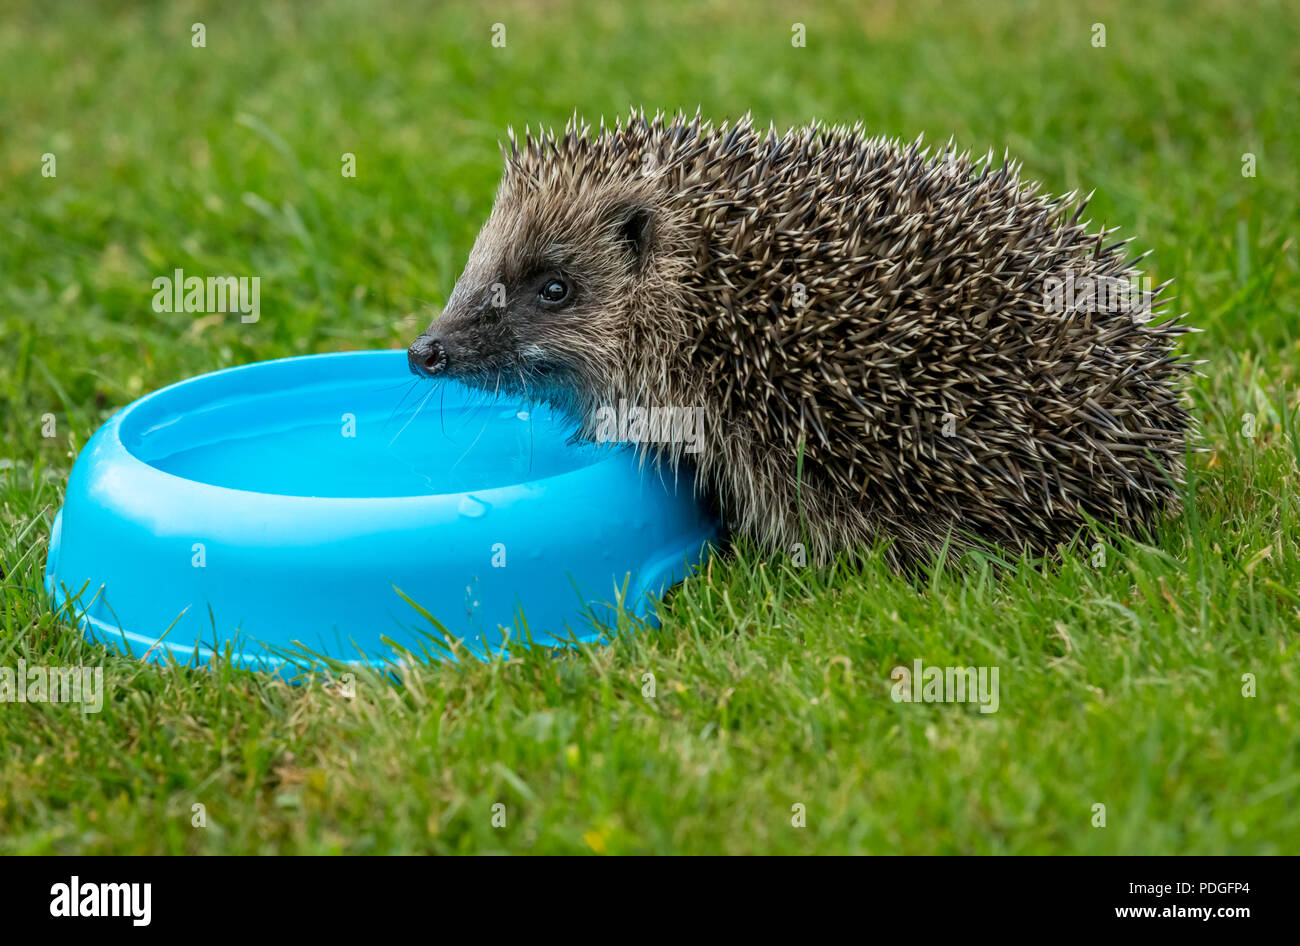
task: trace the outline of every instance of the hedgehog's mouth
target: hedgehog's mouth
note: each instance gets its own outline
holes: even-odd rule
[[[501,395],[524,397],[535,400],[548,400],[552,398],[568,399],[575,386],[571,370],[564,364],[544,358],[514,359],[510,364],[490,367],[484,366],[468,369],[451,367],[446,376],[470,387]]]
[[[533,402],[572,403],[584,386],[582,378],[567,360],[534,343],[525,343],[519,338],[478,331],[469,333],[459,332],[442,319],[416,340],[407,353],[412,370],[419,377],[453,381],[495,396],[522,398]]]

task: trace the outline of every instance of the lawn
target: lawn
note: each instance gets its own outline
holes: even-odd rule
[[[1300,853],[1300,498],[1300,333],[1300,14],[1293,3],[992,3],[734,4],[326,3],[40,3],[6,8],[0,34],[0,665],[102,665],[109,696],[98,715],[65,705],[0,703],[0,853]],[[89,644],[52,613],[40,582],[50,529],[74,456],[108,415],[142,394],[193,374],[256,360],[323,351],[404,347],[447,297],[494,194],[505,127],[622,114],[631,105],[793,125],[815,118],[1017,156],[1052,191],[1097,190],[1088,214],[1149,250],[1153,281],[1173,278],[1201,372],[1189,391],[1203,428],[1183,514],[1167,522],[1154,545],[1117,541],[1046,567],[941,572],[910,582],[883,566],[802,568],[741,549],[725,552],[666,598],[659,630],[612,629],[607,647],[406,667],[401,686],[362,672],[350,697],[327,675],[299,687],[221,665],[201,670],[140,664]],[[176,270],[261,277],[261,320],[154,312],[152,279]],[[893,701],[891,668],[924,664],[999,668],[999,708]]]

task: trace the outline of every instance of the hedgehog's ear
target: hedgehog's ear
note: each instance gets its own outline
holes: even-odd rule
[[[625,204],[615,209],[615,220],[617,224],[618,241],[628,254],[629,264],[634,270],[639,270],[645,263],[649,255],[650,243],[653,231],[653,214],[649,208],[638,204]]]

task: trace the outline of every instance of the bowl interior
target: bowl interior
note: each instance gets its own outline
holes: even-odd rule
[[[155,468],[194,481],[251,492],[314,497],[401,497],[483,490],[557,476],[600,461],[609,448],[567,442],[576,424],[542,405],[525,405],[449,382],[412,379],[401,352],[378,352],[314,357],[263,363],[199,377],[160,391],[136,404],[122,420],[121,437],[127,451]]]

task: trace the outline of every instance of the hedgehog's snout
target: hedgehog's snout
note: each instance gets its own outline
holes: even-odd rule
[[[446,346],[437,336],[429,334],[421,334],[411,345],[408,350],[408,364],[412,373],[421,377],[433,377],[446,369],[448,362],[448,356]]]

